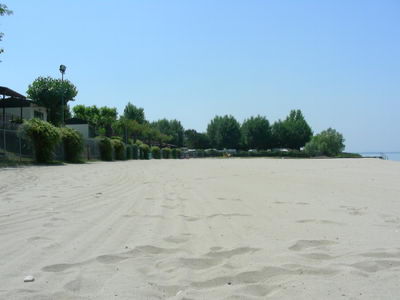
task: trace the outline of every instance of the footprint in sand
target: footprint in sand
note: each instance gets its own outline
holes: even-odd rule
[[[72,268],[80,266],[83,263],[77,263],[73,264],[56,264],[43,267],[42,270],[46,272],[61,272],[69,269]]]
[[[174,236],[169,236],[165,238],[164,237],[164,241],[177,244],[184,243],[189,240],[187,239],[189,238],[184,237]]]
[[[221,213],[219,214],[214,214],[207,216],[207,218],[224,217],[242,217],[249,216],[251,215],[245,214],[235,213],[225,214]]]
[[[211,257],[215,257],[219,258],[219,257],[227,259],[237,255],[241,255],[249,253],[251,253],[260,250],[256,248],[244,247],[235,248],[231,250],[222,250],[218,247],[214,247],[209,250],[211,250],[205,256]]]
[[[328,240],[298,240],[295,244],[288,248],[293,251],[301,251],[306,249],[315,248],[321,248],[323,247],[332,245],[337,244],[337,242]]]
[[[381,271],[398,267],[400,267],[400,261],[390,260],[380,260],[368,261],[368,260],[348,265],[362,271],[369,273],[373,273]]]
[[[32,237],[27,240],[28,242],[43,241],[51,241],[51,239],[44,237],[38,236],[34,236],[36,237]]]
[[[102,263],[105,264],[114,264],[127,259],[127,257],[125,257],[114,255],[101,255],[96,258],[97,261]]]
[[[181,217],[186,218],[184,219],[190,222],[193,222],[199,220],[199,219],[198,217],[183,215],[178,215]]]
[[[343,223],[327,220],[323,220],[311,219],[303,219],[301,220],[297,220],[296,223],[310,223],[323,224],[340,225],[346,225]]]
[[[329,255],[325,253],[310,253],[308,254],[302,254],[303,257],[315,260],[329,260],[334,259],[337,257]]]

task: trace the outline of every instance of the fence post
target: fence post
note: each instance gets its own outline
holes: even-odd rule
[[[18,136],[19,146],[19,153],[20,163],[22,160],[22,151],[21,138],[22,137]]]

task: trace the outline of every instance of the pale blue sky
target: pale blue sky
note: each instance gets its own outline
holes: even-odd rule
[[[24,93],[31,82],[38,76],[60,76],[58,68],[61,63],[67,66],[66,77],[76,85],[79,91],[75,104],[115,106],[121,112],[128,101],[144,108],[148,120],[164,118],[181,120],[184,127],[204,131],[208,123],[215,115],[232,114],[241,122],[247,117],[258,114],[265,115],[272,122],[287,115],[291,109],[301,109],[315,133],[332,126],[344,134],[348,151],[400,151],[400,0],[354,1],[349,0],[315,1],[284,0],[268,1],[237,0],[159,1],[41,0],[37,1],[1,0],[14,11],[14,15],[0,18],[0,30],[6,34],[1,45],[7,51],[0,56],[0,84]]]

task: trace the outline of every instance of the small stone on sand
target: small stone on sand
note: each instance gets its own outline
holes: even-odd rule
[[[24,278],[24,282],[33,282],[35,280],[33,276],[31,275],[29,275]]]

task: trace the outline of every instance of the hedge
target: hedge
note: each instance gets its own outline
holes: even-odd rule
[[[177,148],[173,148],[171,151],[171,155],[173,159],[176,159],[177,157]]]
[[[115,158],[117,160],[125,160],[126,158],[126,154],[125,145],[119,137],[114,137],[111,139],[114,150]]]
[[[253,152],[243,151],[239,151],[231,155],[234,157],[284,157],[303,158],[308,158],[309,156],[308,154],[302,151],[297,150],[281,151],[274,151],[260,150],[262,151]]]
[[[103,136],[99,137],[97,137],[99,144],[100,154],[101,160],[106,161],[112,161],[113,159],[113,144],[110,138]]]
[[[132,159],[132,145],[128,144],[127,146],[126,144],[126,159],[128,160]]]
[[[28,121],[24,121],[20,128],[20,133],[28,138],[32,142],[34,149],[35,156],[35,160],[40,163],[46,163],[52,161],[54,153],[55,148],[61,139],[61,135],[59,129],[47,122],[37,119],[32,119]]]
[[[73,129],[65,127],[59,129],[61,134],[61,138],[63,143],[64,151],[64,155],[65,161],[74,163],[83,161],[81,156],[84,149],[84,143],[82,135],[77,131]]]
[[[154,146],[152,147],[151,148],[152,158],[156,159],[160,159],[161,157],[161,152],[159,147],[155,146]]]
[[[178,148],[176,149],[172,149],[175,150],[175,151],[171,152],[173,153],[173,158],[178,159],[180,159],[182,155],[182,150]],[[175,156],[174,153],[174,152],[175,152]]]
[[[139,159],[139,149],[138,145],[134,144],[131,147],[132,155],[132,159],[136,160]]]
[[[148,160],[149,159],[150,147],[146,144],[140,144],[139,148],[140,152],[140,159],[144,159]]]
[[[163,148],[162,151],[162,158],[167,159],[171,158],[171,149],[169,148]]]
[[[204,156],[207,157],[222,157],[223,155],[223,153],[213,149],[209,150],[204,151]]]

